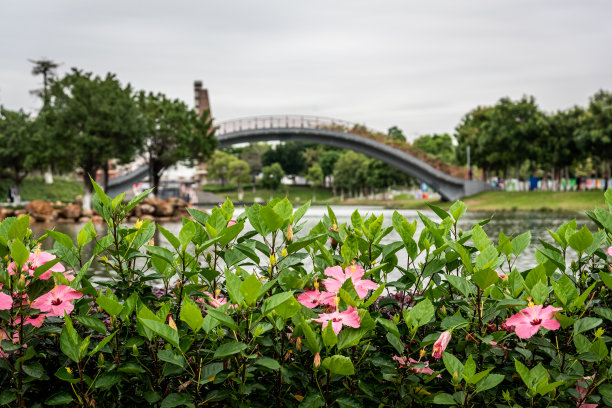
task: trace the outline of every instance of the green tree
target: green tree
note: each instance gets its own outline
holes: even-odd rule
[[[606,181],[604,188],[608,189],[608,181],[610,178],[610,168],[612,157],[612,93],[600,89],[595,95],[590,98],[588,109],[583,117],[582,124],[578,132],[578,140],[581,147],[594,158],[596,158],[603,167],[603,175]]]
[[[22,182],[34,164],[34,154],[36,147],[32,140],[39,130],[39,123],[31,119],[28,114],[21,111],[9,111],[0,106],[0,169],[7,174],[14,184],[14,197],[13,201],[14,205],[20,205],[20,188]]]
[[[251,171],[248,163],[243,160],[235,159],[229,163],[228,171],[228,175],[231,181],[235,182],[238,187],[238,198],[241,202],[243,199],[243,183],[250,181],[250,173]]]
[[[406,141],[406,138],[402,131],[397,126],[393,126],[388,129],[388,136],[393,139],[395,140]]]
[[[367,159],[364,155],[353,151],[345,151],[339,158],[334,167],[333,178],[334,176],[334,185],[341,188],[341,194],[344,199],[344,190],[347,189],[354,195],[358,188],[362,186],[365,180],[364,175],[364,166]]]
[[[243,149],[240,154],[240,158],[246,162],[250,166],[252,179],[253,193],[257,192],[256,191],[256,178],[261,172],[263,167],[262,160],[265,153],[270,150],[270,146],[266,143],[251,143]]]
[[[546,164],[551,173],[554,185],[553,188],[558,189],[559,180],[564,176],[567,179],[569,178],[569,167],[585,158],[583,150],[578,147],[577,142],[577,136],[584,113],[583,109],[577,106],[565,111],[559,111],[545,116],[546,120],[546,126],[542,126],[542,134],[538,141],[538,149],[540,153],[539,161]],[[566,186],[570,181],[566,180]]]
[[[294,142],[285,142],[277,145],[265,153],[262,161],[263,165],[268,166],[274,163],[279,163],[285,173],[293,178],[297,175],[300,174],[306,170],[306,161],[302,154],[305,149],[305,145]]]
[[[312,201],[315,202],[316,200],[316,188],[322,186],[324,176],[321,167],[315,162],[308,170],[308,172],[306,176],[306,180],[310,181],[313,193],[313,197]]]
[[[54,141],[62,140],[70,156],[72,166],[82,169],[85,193],[83,203],[84,209],[91,210],[91,196],[93,188],[88,176],[95,177],[97,170],[106,168],[109,159],[115,158],[122,162],[130,162],[144,143],[145,129],[144,122],[133,97],[131,85],[123,87],[113,74],[108,74],[103,78],[89,73],[85,73],[73,68],[71,72],[59,80],[51,82],[48,118],[53,127]]]
[[[66,162],[58,159],[68,155],[59,153],[58,155],[58,150],[63,148],[61,143],[57,143],[51,136],[47,119],[46,111],[49,100],[49,83],[51,79],[55,78],[55,71],[59,66],[59,64],[49,59],[44,58],[37,60],[28,60],[34,65],[32,69],[32,75],[36,76],[42,75],[43,79],[42,88],[30,92],[40,97],[43,103],[38,115],[40,120],[40,132],[37,132],[37,139],[35,142],[38,148],[35,153],[37,165],[44,170],[45,181],[48,185],[53,183],[53,166],[61,168],[66,168]]]
[[[324,177],[324,186],[325,184],[325,178],[333,174],[335,164],[338,160],[341,154],[341,151],[335,150],[327,150],[322,153],[319,158],[318,164],[319,164],[322,170]]]
[[[207,170],[209,179],[216,179],[221,180],[222,185],[225,185],[226,180],[229,178],[230,170],[230,164],[235,161],[240,160],[232,155],[219,150],[216,150],[207,162]]]
[[[282,178],[285,174],[280,164],[278,163],[273,163],[270,165],[262,168],[263,174],[261,182],[262,186],[266,188],[270,189],[271,200],[273,196],[273,193],[277,190],[281,183]]]
[[[448,163],[454,163],[455,159],[455,149],[452,137],[448,134],[433,134],[431,135],[424,135],[417,138],[412,142],[414,146]]]
[[[146,138],[145,149],[147,156],[150,180],[155,188],[154,193],[158,194],[160,178],[166,169],[180,162],[186,163],[193,166],[197,162],[206,160],[213,153],[218,141],[215,138],[209,111],[206,111],[200,116],[183,102],[176,99],[172,100],[161,94],[157,94],[140,92],[138,96],[138,105],[145,119],[146,127]]]

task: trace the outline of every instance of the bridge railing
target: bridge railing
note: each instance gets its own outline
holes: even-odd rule
[[[384,133],[370,129],[363,125],[341,120],[330,118],[305,115],[269,115],[267,116],[257,116],[225,121],[217,124],[215,134],[220,135],[240,131],[261,129],[284,128],[300,128],[333,130],[355,134],[375,140],[403,151],[412,156],[447,174],[460,178],[468,179],[467,168],[449,164],[426,152],[402,140],[391,139]]]
[[[216,134],[220,135],[236,131],[262,129],[279,128],[301,128],[320,129],[341,128],[347,131],[360,125],[355,124],[350,122],[331,118],[306,115],[271,115],[267,116],[258,116],[225,121],[216,124]]]

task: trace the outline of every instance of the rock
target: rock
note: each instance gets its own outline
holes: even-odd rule
[[[68,204],[59,211],[59,215],[63,218],[75,220],[79,218],[81,214],[81,209],[80,205],[76,204]]]
[[[93,210],[89,209],[89,210],[86,209],[82,209],[81,215],[85,217],[91,217],[93,214]]]
[[[85,216],[81,216],[78,220],[79,223],[86,223],[90,221],[91,219],[91,217]]]
[[[72,223],[76,220],[74,219],[70,218],[64,218],[60,217],[55,221],[58,223]]]
[[[102,216],[98,215],[92,215],[91,219],[93,223],[95,223],[99,224],[104,223],[104,220]]]
[[[138,204],[130,211],[129,215],[132,217],[136,217],[137,218],[141,217],[142,213],[141,205],[139,204]]]
[[[146,203],[144,204],[139,205],[141,213],[141,218],[145,215],[151,215],[155,213],[156,209],[156,207],[151,204]]]
[[[34,200],[25,205],[26,210],[37,222],[49,222],[54,219],[55,214],[54,209],[52,204],[48,202],[40,200]]]
[[[21,215],[27,214],[28,212],[28,211],[24,209],[14,210],[13,215],[15,217],[19,217]]]
[[[130,224],[134,224],[138,221],[138,217],[134,216],[129,216],[127,220]]]
[[[174,210],[173,206],[161,199],[153,197],[149,197],[142,201],[143,203],[153,205],[155,208],[154,216],[159,217],[165,217],[173,215]]]
[[[171,205],[175,208],[183,208],[188,206],[188,203],[184,200],[180,198],[176,197],[168,197],[166,200],[167,203]]]
[[[148,214],[144,214],[143,216],[142,214],[141,220],[145,220],[150,219],[148,220],[152,220],[155,218],[152,215]]]
[[[156,218],[157,222],[169,222],[173,221],[173,217],[163,216],[162,217],[158,217]]]

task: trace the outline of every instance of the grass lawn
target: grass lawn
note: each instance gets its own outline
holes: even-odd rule
[[[581,191],[561,192],[545,191],[523,192],[514,192],[494,191],[487,192],[464,198],[463,200],[470,211],[572,211],[579,212],[592,209],[597,206],[606,207],[603,192],[599,191]],[[385,205],[397,208],[427,208],[426,201],[444,208],[448,208],[452,203],[437,202],[425,200],[405,202],[392,202]]]
[[[83,183],[80,181],[75,181],[55,176],[53,184],[45,184],[43,177],[29,177],[23,180],[21,187],[21,201],[43,200],[51,202],[59,201],[66,202],[72,202],[77,195],[83,195]],[[13,182],[8,179],[0,179],[0,202],[6,202],[8,197],[8,191]]]
[[[301,186],[283,185],[274,193],[274,197],[282,198],[287,196],[293,205],[300,205],[305,203],[310,200],[314,204],[327,204],[328,202],[333,196],[331,189],[327,189],[321,188],[315,189],[316,195],[316,200],[313,200],[313,189],[306,186]],[[254,202],[256,197],[267,201],[271,198],[270,190],[260,188],[259,187],[255,193],[252,192],[252,188],[244,189],[244,196],[242,201],[247,202]],[[234,202],[238,201],[238,194],[236,190],[231,192],[215,192],[215,194],[224,199],[228,198]]]

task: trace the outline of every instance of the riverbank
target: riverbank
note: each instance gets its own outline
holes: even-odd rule
[[[468,197],[462,199],[470,211],[542,211],[546,212],[553,211],[582,212],[586,210],[591,210],[596,207],[606,208],[603,191],[581,191],[559,192],[548,191],[516,192],[492,191]],[[429,200],[348,200],[341,204],[352,205],[380,205],[386,208],[407,209],[428,209],[427,203],[433,204],[442,208],[448,208],[452,203]],[[336,205],[341,203],[331,202]]]
[[[520,192],[490,191],[462,199],[467,206],[469,211],[542,211],[546,212],[553,211],[580,212],[598,207],[606,208],[603,192],[599,191],[573,191],[565,192],[543,191]],[[428,209],[428,203],[447,209],[452,203],[441,202],[435,199],[425,199],[417,200],[404,198],[379,200],[375,199],[356,199],[348,198],[342,201],[338,198],[334,198],[330,189],[316,189],[316,200],[312,204],[324,205],[375,206],[397,209]],[[300,205],[307,201],[312,199],[312,189],[300,186],[284,186],[273,195],[277,197],[284,197],[286,193],[293,205]],[[268,201],[270,197],[269,191],[259,189],[256,194],[245,190],[244,201],[251,202],[258,198]],[[235,201],[238,197],[236,192],[216,193]]]

